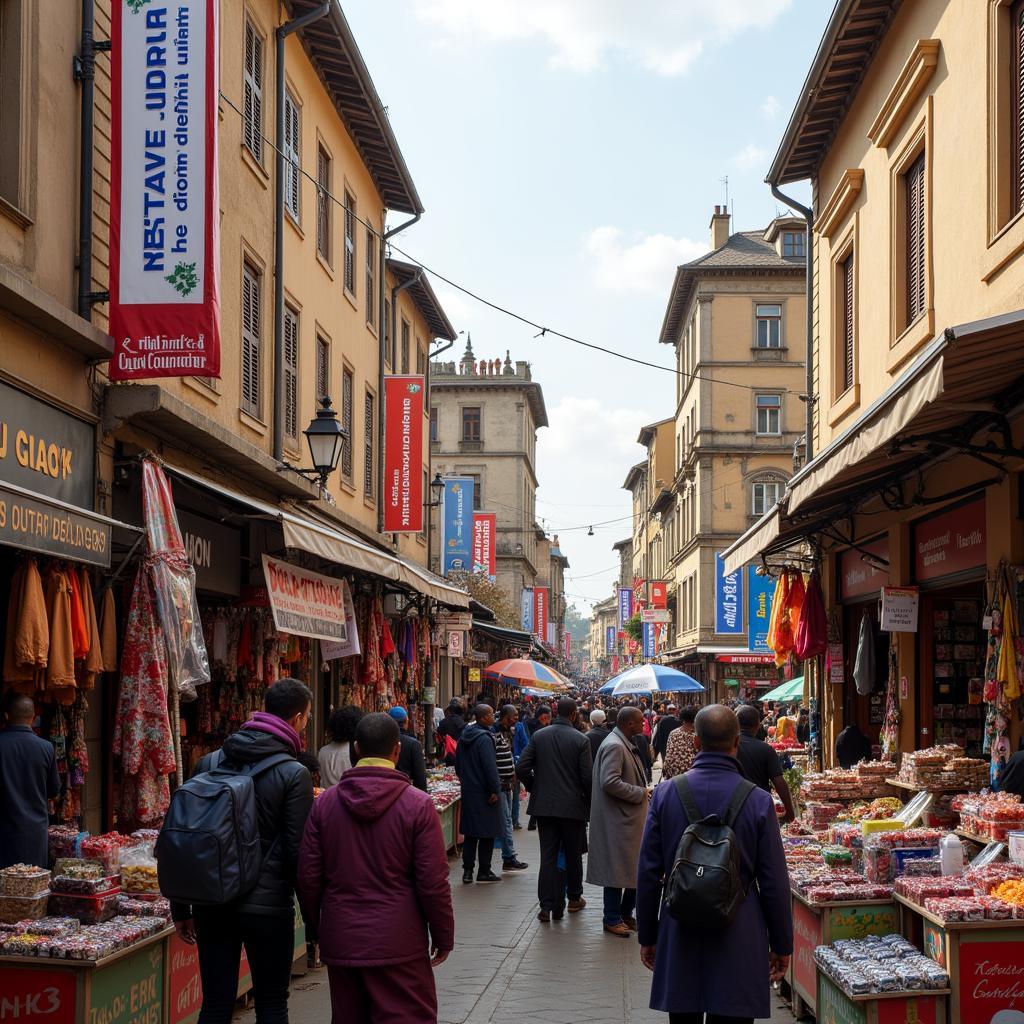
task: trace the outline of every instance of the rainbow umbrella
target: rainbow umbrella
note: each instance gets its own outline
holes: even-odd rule
[[[561,692],[567,690],[570,685],[567,679],[548,665],[530,659],[518,658],[498,661],[484,669],[484,679],[491,682],[531,688],[548,692]]]

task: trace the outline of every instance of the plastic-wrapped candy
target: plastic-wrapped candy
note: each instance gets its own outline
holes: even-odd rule
[[[18,863],[0,870],[0,895],[14,897],[35,897],[49,889],[50,872],[34,865]]]
[[[80,930],[81,925],[77,919],[69,917],[58,917],[48,916],[37,920],[29,920],[18,922],[15,926],[15,932],[23,934],[28,933],[47,936],[57,936],[68,935]]]
[[[47,915],[49,891],[33,896],[24,897],[18,896],[0,896],[0,922],[15,924],[23,920],[37,920]]]

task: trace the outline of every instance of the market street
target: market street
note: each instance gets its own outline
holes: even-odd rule
[[[456,921],[456,947],[448,961],[437,971],[440,1024],[509,1024],[516,1021],[535,1021],[539,1024],[665,1024],[666,1017],[648,1009],[651,974],[640,964],[638,943],[604,935],[601,926],[601,890],[585,886],[586,909],[546,926],[536,922],[536,886],[539,849],[537,834],[524,829],[515,835],[518,853],[531,866],[524,872],[505,874],[502,884],[462,886],[460,860],[451,859],[451,881]],[[294,981],[290,1003],[291,1019],[308,1024],[322,1024],[331,1020],[326,970],[320,969]],[[777,997],[773,997],[773,1022],[792,1021],[792,1015]],[[236,1015],[237,1024],[255,1024],[255,1012],[250,1009]]]

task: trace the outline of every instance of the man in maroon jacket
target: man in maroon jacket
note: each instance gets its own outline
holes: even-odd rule
[[[385,714],[369,714],[359,721],[355,736],[356,766],[313,804],[300,850],[297,888],[304,916],[328,969],[334,1024],[403,1024],[410,1021],[437,1022],[437,997],[432,968],[444,963],[454,944],[454,923],[446,849],[437,812],[430,797],[410,785],[408,777],[394,769],[400,752],[399,726]]]

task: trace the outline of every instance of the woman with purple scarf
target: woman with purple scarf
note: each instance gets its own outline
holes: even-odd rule
[[[172,903],[172,913],[178,934],[186,943],[197,943],[204,1002],[199,1017],[200,1024],[229,1024],[234,1008],[242,944],[250,962],[256,1015],[261,1024],[287,1024],[289,986],[294,947],[294,890],[299,846],[313,801],[312,781],[308,770],[296,759],[273,765],[255,777],[254,785],[263,858],[258,883],[230,906],[194,907]],[[304,748],[303,736],[311,712],[312,692],[301,681],[285,677],[266,689],[263,712],[258,712],[224,743],[219,765],[240,769],[281,753],[299,754]],[[196,775],[213,767],[216,754],[207,755],[198,763]]]

